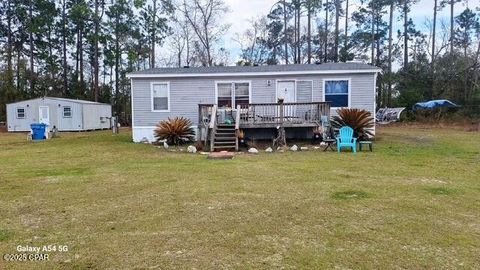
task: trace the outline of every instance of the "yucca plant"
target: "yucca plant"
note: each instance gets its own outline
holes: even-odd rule
[[[355,109],[343,108],[337,110],[338,116],[334,116],[331,123],[334,128],[338,129],[344,126],[350,126],[354,131],[354,136],[362,140],[367,139],[374,136],[370,129],[373,128],[374,124],[373,119],[370,112],[362,109]]]
[[[189,119],[182,117],[176,117],[173,119],[168,118],[168,120],[162,121],[157,125],[154,131],[154,135],[157,141],[166,140],[168,144],[173,144],[178,145],[179,143],[191,141],[193,140],[195,133],[192,127],[192,123]]]

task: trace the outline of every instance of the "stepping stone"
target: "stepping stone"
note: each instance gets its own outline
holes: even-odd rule
[[[234,155],[234,153],[232,152],[225,152],[221,151],[223,152],[211,152],[208,156],[207,158],[210,159],[233,159]]]

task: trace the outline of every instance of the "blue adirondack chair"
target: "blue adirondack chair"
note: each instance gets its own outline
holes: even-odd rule
[[[339,136],[336,138],[337,142],[337,148],[338,152],[341,152],[341,148],[344,147],[350,147],[353,153],[356,153],[356,140],[358,139],[353,137],[353,129],[347,126],[345,126],[339,129]]]

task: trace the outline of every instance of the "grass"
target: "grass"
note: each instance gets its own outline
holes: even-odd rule
[[[39,143],[27,142],[24,134],[0,134],[0,254],[15,253],[17,245],[68,245],[68,252],[51,252],[49,262],[12,263],[0,260],[0,269],[172,269],[216,269],[339,268],[343,269],[440,268],[480,268],[480,141],[478,132],[466,132],[444,128],[384,127],[379,130],[374,152],[344,153],[313,151],[238,156],[233,160],[208,160],[202,155],[166,152],[153,146],[131,143],[130,134],[126,132],[116,136],[102,132],[62,134],[61,138]]]

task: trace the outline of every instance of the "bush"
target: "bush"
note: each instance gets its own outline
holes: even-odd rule
[[[332,122],[332,126],[338,129],[344,126],[350,126],[354,131],[354,136],[360,139],[359,140],[367,139],[374,136],[370,129],[373,128],[374,124],[373,119],[370,112],[360,109],[352,109],[344,108],[342,109],[338,109],[337,112],[338,116],[334,116]]]
[[[173,144],[177,145],[184,142],[188,142],[193,140],[195,134],[194,129],[190,126],[192,126],[192,122],[188,119],[183,117],[177,117],[173,119],[168,118],[168,120],[159,122],[156,127],[154,131],[154,135],[157,141],[166,140],[168,144]]]

